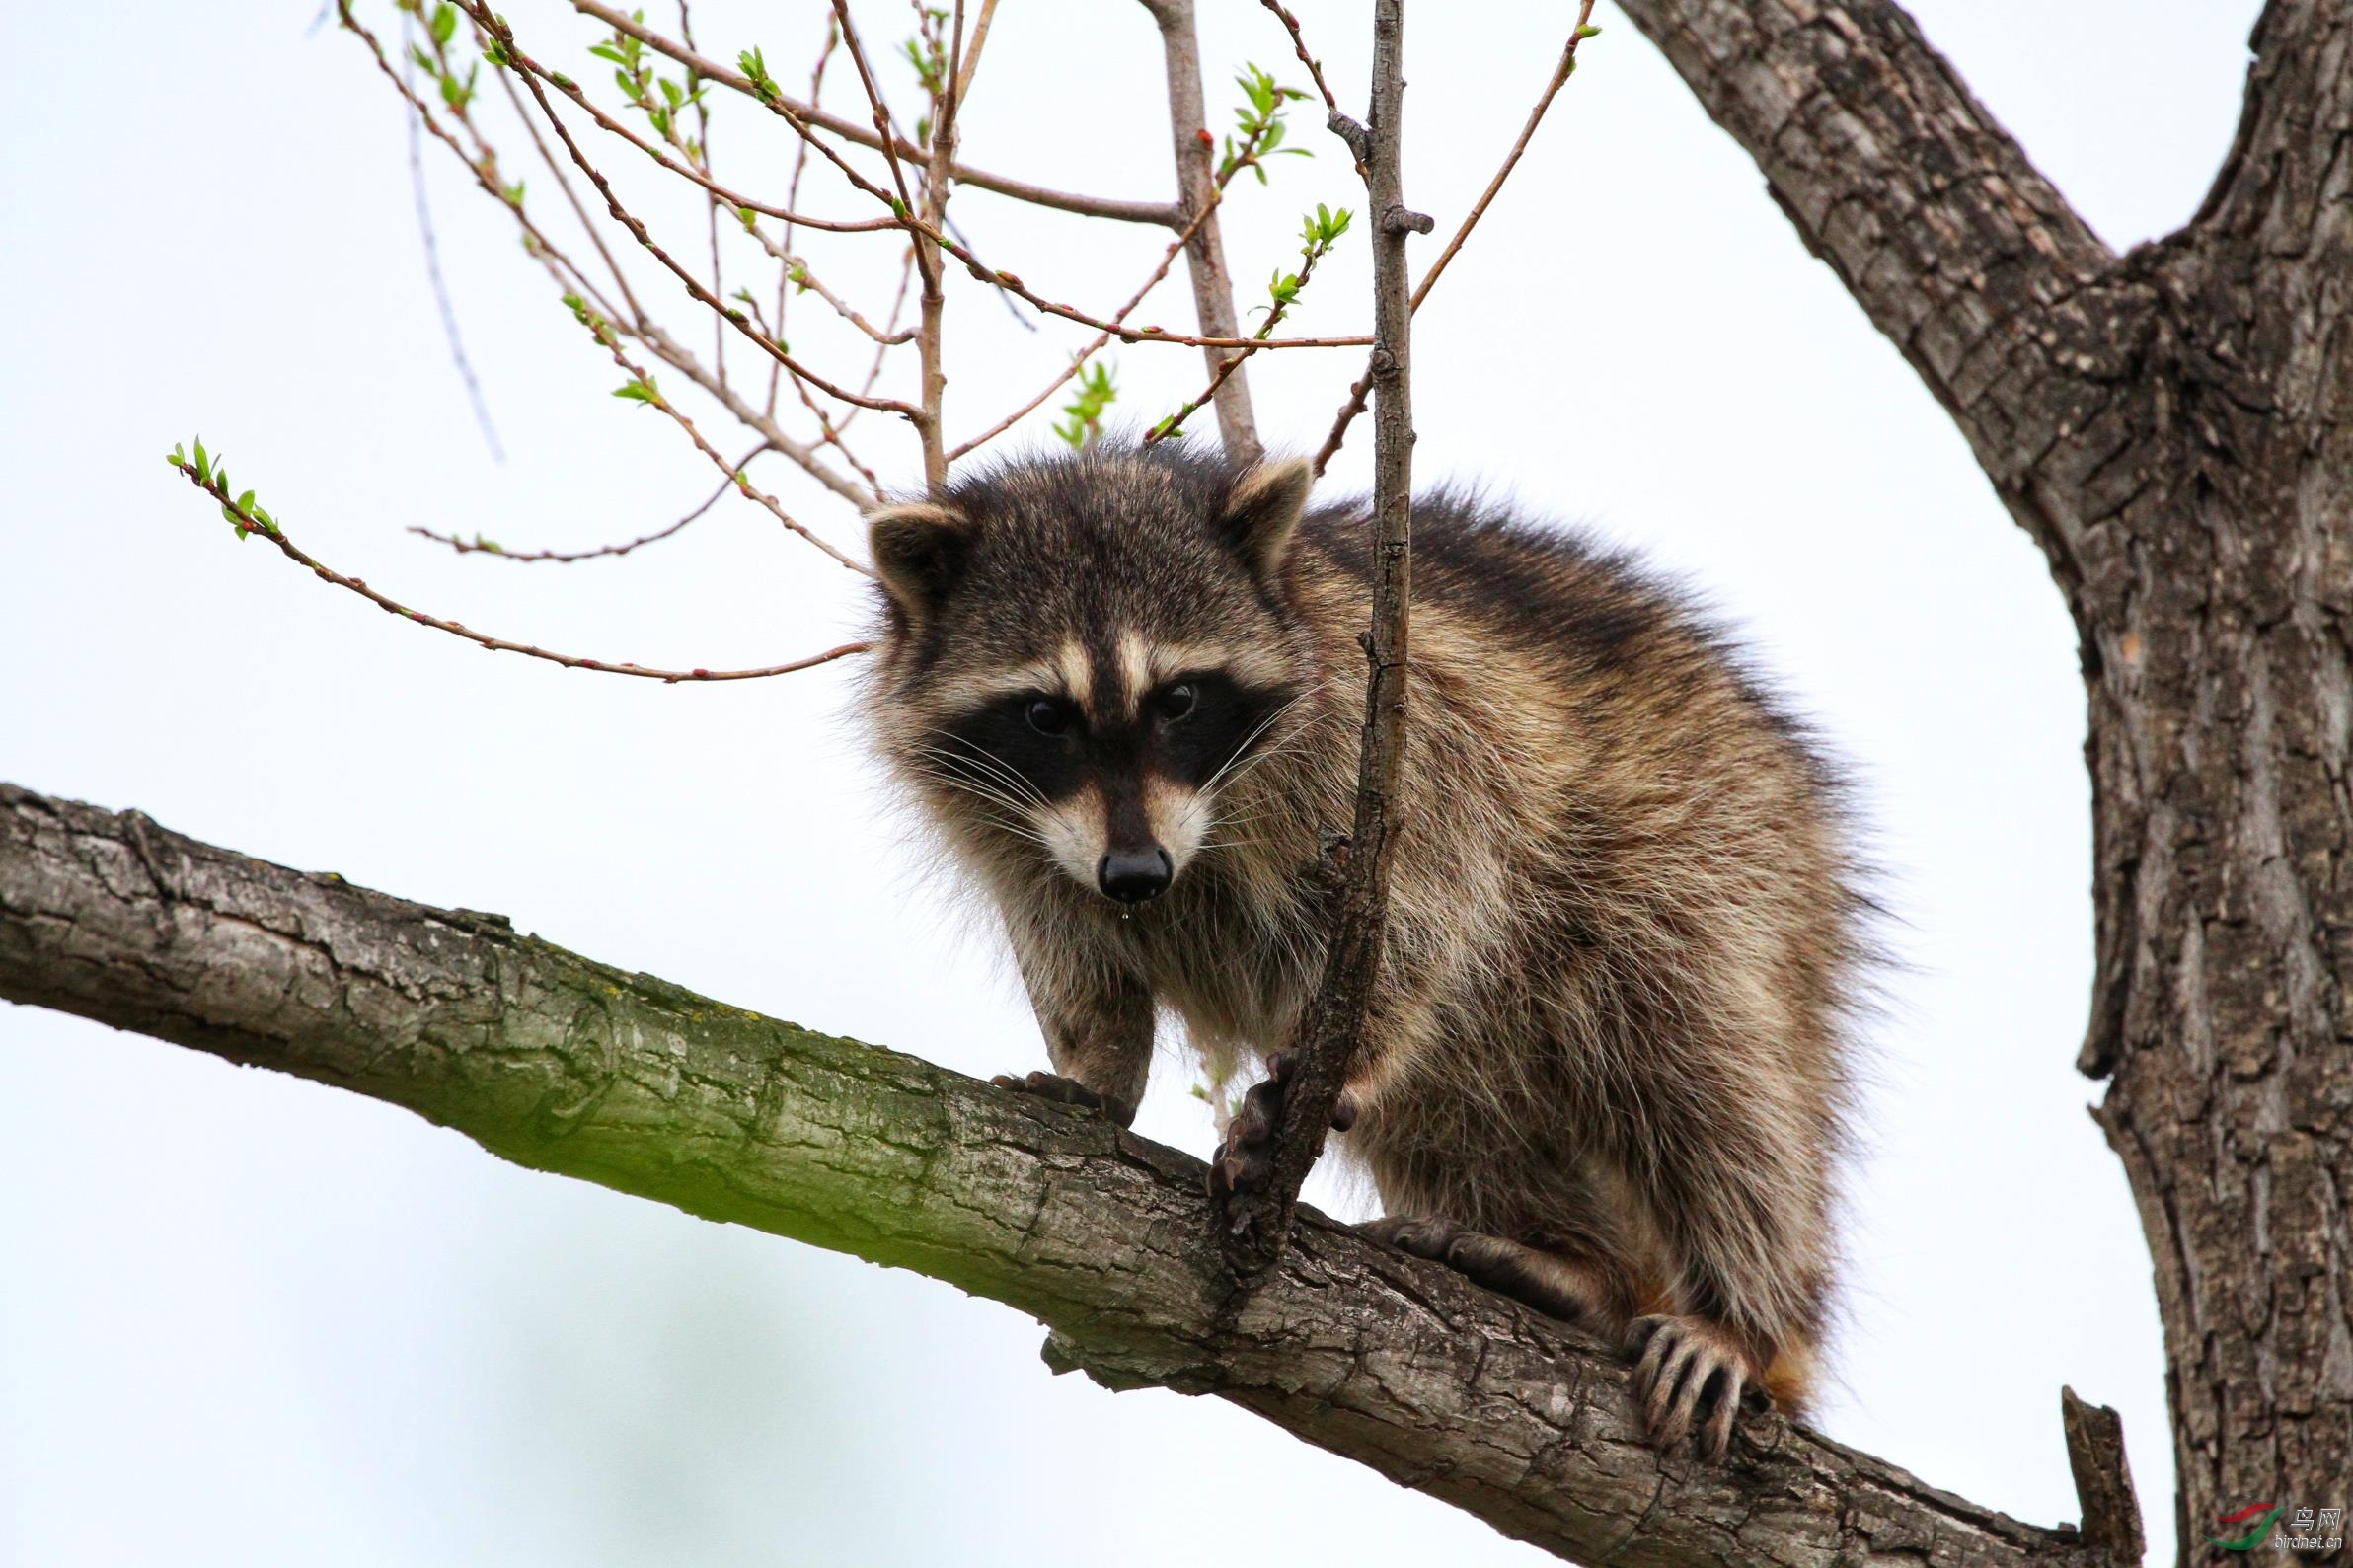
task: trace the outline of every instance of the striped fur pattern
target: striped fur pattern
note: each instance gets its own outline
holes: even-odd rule
[[[1379,998],[1347,1093],[1356,1118],[1340,1147],[1369,1170],[1390,1216],[1378,1233],[1631,1344],[1661,1441],[1693,1429],[1719,1453],[1744,1386],[1802,1406],[1822,1334],[1834,1261],[1833,1209],[1866,913],[1834,775],[1705,620],[1625,559],[1467,496],[1416,502],[1410,731]],[[1369,594],[1368,525],[1361,502],[1310,510],[1304,465],[1243,471],[1162,446],[1015,461],[871,519],[884,617],[868,702],[884,755],[1002,915],[1058,1075],[1125,1117],[1143,1094],[1157,1013],[1172,1012],[1215,1076],[1288,1043],[1320,969],[1322,933],[1307,869],[1352,815]],[[1131,903],[1101,890],[1106,856],[1166,854],[1166,891]]]

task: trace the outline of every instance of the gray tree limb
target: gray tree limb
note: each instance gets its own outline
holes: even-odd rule
[[[1179,223],[1188,223],[1216,201],[1214,139],[1208,131],[1194,0],[1141,0],[1162,35],[1173,151],[1177,180]],[[1241,336],[1231,275],[1226,263],[1218,218],[1213,210],[1195,225],[1185,249],[1201,336]],[[1240,466],[1255,465],[1264,453],[1256,432],[1245,367],[1238,365],[1216,383],[1213,402],[1225,453]],[[1236,351],[1205,346],[1203,352],[1212,378]]]
[[[1712,118],[1749,152],[1806,246],[1831,267],[1953,417],[2005,498],[2063,572],[2082,520],[2040,511],[2030,476],[2067,405],[2098,408],[2147,310],[2146,290],[2118,290],[2113,256],[1891,0],[1621,0],[1622,10],[1661,49]]]
[[[1015,1095],[895,1052],[818,1034],[577,957],[484,914],[433,909],[205,846],[131,812],[114,814],[0,784],[0,994],[401,1105],[513,1161],[928,1275],[1027,1311],[1049,1327],[1048,1360],[1111,1385],[1214,1393],[1558,1555],[1607,1568],[1751,1568],[1755,1565],[2089,1564],[2111,1560],[2067,1529],[2032,1528],[1929,1487],[1902,1471],[1769,1415],[1748,1419],[1726,1466],[1657,1456],[1643,1441],[1616,1360],[1557,1324],[1304,1210],[1293,1248],[1255,1291],[1236,1297],[1211,1239],[1201,1162],[1081,1112]]]
[[[1722,126],[1750,152],[1796,228],[1950,411],[2011,513],[2041,545],[2078,627],[2088,712],[2098,963],[2080,1068],[2110,1083],[2097,1114],[2137,1197],[2164,1328],[2181,1562],[2188,1562],[2207,1523],[2256,1497],[2321,1498],[2353,1471],[2353,0],[2270,0],[2254,30],[2242,121],[2210,196],[2187,227],[2119,258],[2108,253],[1889,0],[1620,0]],[[2101,1538],[2125,1539],[2119,1512],[2100,1505]]]

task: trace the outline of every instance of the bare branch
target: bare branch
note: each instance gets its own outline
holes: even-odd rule
[[[1716,122],[1749,152],[1809,250],[1832,266],[1877,327],[1898,346],[1956,419],[1998,487],[2014,485],[2035,454],[2016,451],[2010,434],[2058,400],[2078,401],[2087,415],[2109,400],[2084,366],[2083,334],[2064,318],[2070,299],[2108,273],[2116,259],[1891,0],[1624,0],[1623,11],[1658,46]],[[2042,544],[2064,557],[2074,548],[2028,517]]]
[[[1374,541],[1370,627],[1364,640],[1369,669],[1352,832],[1334,899],[1324,970],[1296,1032],[1271,1171],[1263,1190],[1234,1191],[1231,1178],[1242,1152],[1218,1168],[1227,1199],[1220,1217],[1220,1242],[1226,1261],[1243,1280],[1258,1277],[1279,1259],[1291,1233],[1301,1184],[1325,1146],[1379,985],[1386,926],[1391,835],[1406,742],[1413,431],[1410,397],[1411,311],[1406,237],[1431,225],[1404,205],[1402,179],[1404,77],[1404,0],[1374,0],[1371,107],[1366,162],[1374,262],[1376,447],[1372,518]]]
[[[617,559],[677,534],[709,512],[723,495],[739,487],[732,474],[694,508],[666,526],[621,543],[577,551],[538,550],[514,551],[477,536],[471,541],[420,526],[410,525],[407,532],[449,547],[459,555],[480,555],[522,563],[552,562],[567,563],[598,559]],[[770,447],[763,441],[733,467],[737,473]]]
[[[1162,34],[1173,148],[1181,207],[1192,234],[1186,252],[1200,334],[1203,339],[1240,339],[1240,325],[1214,209],[1217,195],[1212,154],[1214,141],[1208,130],[1193,0],[1142,0]],[[1204,343],[1204,358],[1216,383],[1215,406],[1226,455],[1241,465],[1255,464],[1262,456],[1245,375],[1227,368],[1225,348],[1238,343]]]
[[[1928,1487],[1905,1472],[1768,1415],[1747,1417],[1725,1465],[1660,1457],[1643,1442],[1623,1367],[1572,1332],[1432,1264],[1373,1244],[1308,1210],[1290,1259],[1245,1300],[1234,1300],[1210,1241],[1200,1162],[1074,1110],[1012,1094],[901,1054],[812,1032],[584,959],[515,931],[503,917],[430,908],[207,847],[133,813],[115,815],[0,784],[0,999],[57,1009],[403,1106],[513,1161],[932,1276],[1030,1314],[1050,1328],[1049,1358],[1109,1385],[1212,1393],[1549,1551],[1599,1568],[1747,1568],[1760,1563],[1838,1563],[1848,1568],[2089,1568],[2111,1561],[2070,1531],[2033,1528]]]
[[[465,348],[454,306],[440,265],[439,249],[427,194],[422,158],[422,119],[412,84],[408,94],[412,102],[407,130],[407,156],[415,211],[418,225],[429,287],[433,295],[453,364],[461,380],[477,423],[494,462],[504,463],[504,453],[478,377]],[[410,61],[404,60],[403,81],[409,82]],[[404,15],[404,36],[410,31],[410,20]]]
[[[2145,1556],[2146,1544],[2139,1504],[2126,1458],[2121,1422],[2115,1410],[2082,1401],[2072,1387],[2061,1387],[2063,1432],[2082,1513],[2081,1531],[2087,1545],[2108,1551],[2119,1564],[2140,1564]]]
[[[1518,136],[1495,173],[1411,295],[1410,306],[1416,313],[1442,273],[1494,199],[1521,159],[1557,93],[1574,72],[1578,46],[1594,30],[1589,26],[1594,0],[1581,0],[1578,16],[1553,74],[1530,112]],[[1353,385],[1312,466],[1320,478],[1342,445],[1349,426],[1364,410],[1373,384],[1370,367]],[[1290,22],[1289,13],[1267,0],[1268,5]]]

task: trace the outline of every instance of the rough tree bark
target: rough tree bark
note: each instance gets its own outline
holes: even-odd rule
[[[2042,549],[2079,629],[2094,797],[2097,972],[2081,1069],[2111,1083],[2097,1115],[2129,1175],[2153,1253],[2166,1344],[2183,1562],[2216,1517],[2255,1501],[2353,1503],[2353,0],[2271,0],[2257,25],[2240,129],[2208,199],[2180,232],[2118,258],[2098,241],[1896,7],[1881,0],[1620,0],[1718,120],[1755,159],[1788,217],[1953,415],[2011,512]]]
[[[1645,1442],[1617,1357],[1540,1315],[1302,1209],[1292,1247],[1252,1291],[1236,1292],[1212,1236],[1201,1161],[1119,1130],[1100,1116],[1007,1092],[901,1054],[822,1035],[578,958],[481,913],[432,909],[200,845],[132,812],[114,814],[0,784],[0,998],[61,1009],[253,1066],[266,1066],[406,1107],[514,1161],[940,1278],[1030,1312],[1051,1330],[1046,1359],[1116,1388],[1155,1385],[1219,1396],[1557,1554],[1602,1568],[1751,1568],[1758,1564],[1965,1568],[2111,1563],[2073,1530],[2029,1528],[1769,1415],[1750,1418],[1727,1465],[1657,1456]],[[2109,1466],[2092,1497],[2126,1497],[2130,1486]]]
[[[1208,130],[1193,0],[1141,0],[1162,34],[1173,151],[1178,186],[1177,207],[1188,223],[1215,199],[1214,138]],[[1242,334],[1215,212],[1198,222],[1185,249],[1201,336],[1234,338]],[[1245,368],[1238,366],[1219,383],[1212,399],[1225,454],[1241,465],[1255,464],[1264,453],[1256,433]],[[1202,349],[1212,378],[1234,350]]]

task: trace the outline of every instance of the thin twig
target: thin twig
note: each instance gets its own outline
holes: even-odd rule
[[[514,88],[510,73],[502,70],[493,73],[520,123],[590,243],[604,262],[613,278],[615,289],[628,308],[627,321],[634,325],[645,321],[645,312],[634,296],[623,271],[565,172],[540,133],[534,119]],[[599,300],[609,315],[614,313],[609,302]]]
[[[852,306],[826,286],[809,267],[804,258],[788,250],[772,239],[755,224],[746,224],[744,229],[770,256],[785,267],[785,283],[815,293],[844,320],[872,340],[891,347],[911,341],[917,336],[914,329],[881,330],[876,328]],[[781,311],[771,334],[783,341]]]
[[[816,106],[821,100],[825,72],[840,37],[828,13],[826,35],[810,73],[809,103]],[[800,185],[807,166],[809,147],[805,138],[796,138],[794,162],[788,184],[785,205],[789,210],[797,206]],[[775,317],[778,336],[784,337],[792,268],[780,265],[776,294]],[[782,367],[771,360],[765,409],[768,414],[774,414],[782,379]],[[793,248],[795,223],[786,219],[781,243],[788,252]],[[873,381],[871,376],[866,390],[872,391]]]
[[[1221,205],[1228,186],[1250,163],[1257,141],[1266,133],[1261,129],[1252,131],[1241,156],[1213,182],[1211,196],[1172,241],[1147,278],[1115,313],[1098,336],[1077,354],[1044,388],[986,430],[949,451],[950,462],[994,440],[1040,406],[1077,375],[1117,334],[1117,330],[1165,277],[1195,232]]]
[[[594,300],[607,315],[616,314],[614,307],[559,247],[555,246],[522,208],[510,201],[492,177],[441,124],[421,96],[415,93],[391,64],[378,38],[349,11],[349,0],[337,0],[342,25],[364,40],[379,71],[421,117],[425,128],[467,168],[480,188],[509,210],[524,235],[528,249],[560,285]]]
[[[1323,73],[1322,63],[1309,51],[1299,20],[1287,7],[1274,0],[1261,0],[1262,4],[1280,20],[1290,35],[1297,57],[1308,71],[1330,116],[1341,116],[1342,112]],[[1360,179],[1370,179],[1364,160],[1351,149],[1355,170]]]
[[[1411,295],[1410,306],[1415,312],[1516,167],[1559,90],[1574,71],[1578,44],[1595,31],[1589,26],[1595,0],[1581,0],[1578,17],[1554,72],[1498,169]],[[1370,368],[1354,383],[1312,466],[1320,478],[1343,444],[1350,424],[1363,412],[1372,383]]]
[[[799,671],[872,649],[871,642],[851,642],[781,665],[733,670],[669,669],[574,656],[479,633],[461,624],[413,609],[369,586],[364,579],[349,576],[329,567],[295,545],[275,522],[264,522],[228,492],[219,480],[201,477],[192,461],[175,463],[191,484],[211,495],[240,520],[248,535],[265,538],[286,557],[324,580],[360,596],[387,612],[465,639],[490,650],[512,652],[569,667],[660,680],[666,683],[713,682],[763,678]]]
[[[697,506],[667,526],[622,543],[569,552],[551,550],[514,551],[482,538],[479,534],[471,541],[414,524],[406,531],[444,545],[461,555],[482,555],[507,560],[528,563],[548,561],[569,563],[583,560],[623,558],[641,548],[670,538],[704,516],[724,495],[738,486],[730,476]],[[770,447],[764,441],[736,465],[738,472]]]
[[[436,236],[428,201],[421,153],[422,130],[420,113],[413,102],[408,119],[407,150],[415,209],[418,224],[429,285],[435,300],[451,358],[464,386],[474,415],[494,462],[504,464],[504,454],[478,378],[467,353],[449,291],[440,265]],[[409,62],[404,55],[404,81],[409,83]],[[403,32],[407,37],[411,23],[404,13]]]
[[[588,112],[601,127],[626,139],[669,170],[752,210],[810,226],[850,232],[900,229],[934,244],[960,262],[975,280],[1009,291],[1040,311],[1097,331],[1109,332],[1127,343],[1158,342],[1196,347],[1270,350],[1370,346],[1370,335],[1261,339],[1236,336],[1179,335],[1156,326],[1125,328],[1038,294],[1013,272],[992,268],[961,242],[914,214],[833,224],[769,207],[719,187],[700,172],[681,166],[602,112],[569,77],[548,70],[507,40],[507,46],[530,85],[544,81]],[[623,223],[706,304],[725,314],[734,309],[715,300],[641,231],[642,227],[611,199],[609,183],[586,161],[543,101],[543,110],[577,164],[605,195]],[[808,143],[830,159],[862,191],[888,207],[897,202],[892,193],[846,166],[824,141],[812,137]],[[845,401],[908,415],[912,406],[837,394]],[[762,100],[790,121],[798,117],[777,101]],[[477,0],[459,0],[478,19],[488,15]],[[778,345],[745,332],[773,354],[780,352]],[[811,382],[832,393],[832,385],[811,374]],[[545,99],[534,84],[534,96]]]
[[[849,14],[847,0],[831,0],[836,20],[870,104],[876,138],[870,144],[881,149],[902,209],[911,210],[917,205],[906,179],[898,148],[903,144],[913,146],[895,132],[887,107]],[[916,146],[910,161],[923,161],[927,155]],[[919,268],[925,265],[919,257]]]
[[[714,296],[723,293],[719,228],[719,204],[716,196],[707,195],[707,237],[711,265],[710,287]],[[710,115],[708,101],[698,90],[698,80],[690,70],[687,74],[686,86],[698,113],[697,138],[701,165],[707,173],[711,170]],[[726,380],[725,351],[725,330],[722,323],[715,321],[713,325],[715,340],[714,372],[721,382]],[[695,47],[689,0],[678,0],[681,39],[690,48]]]
[[[1222,361],[1202,391],[1150,430],[1143,439],[1147,446],[1181,433],[1183,421],[1212,401],[1227,378],[1236,371],[1254,350],[1246,348]],[[1269,336],[1310,283],[1322,252],[1310,248],[1288,298],[1277,298],[1256,336],[1263,337]]]

